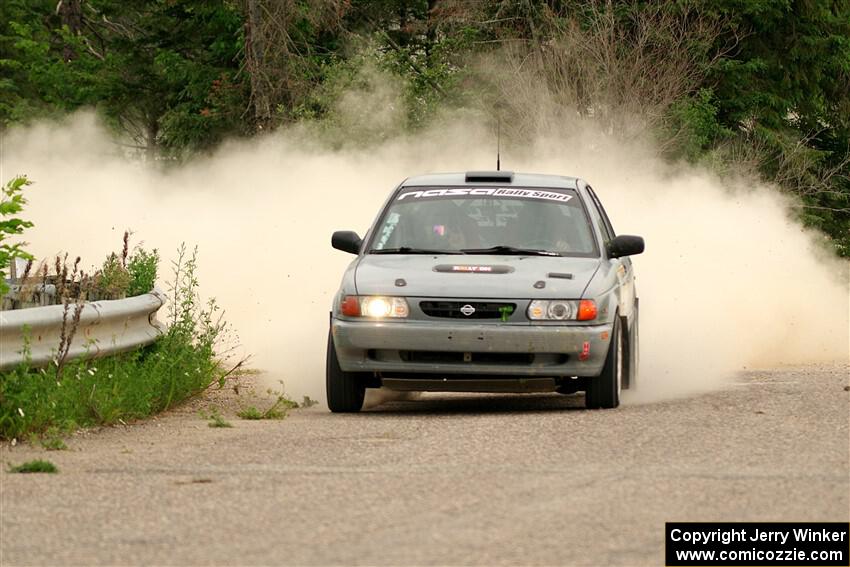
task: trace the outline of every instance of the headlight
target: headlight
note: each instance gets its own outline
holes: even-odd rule
[[[530,303],[527,311],[527,315],[530,320],[571,320],[586,321],[595,319],[597,315],[597,308],[594,300],[535,300]]]
[[[368,296],[344,296],[339,307],[341,312],[344,316],[358,317],[381,318],[406,318],[409,314],[408,304],[404,298],[398,297]]]

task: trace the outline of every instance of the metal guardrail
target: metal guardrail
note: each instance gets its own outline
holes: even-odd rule
[[[29,283],[23,284],[17,281],[7,279],[6,282],[9,287],[9,291],[4,297],[0,298],[0,310],[12,310],[42,306],[53,305],[56,300],[56,285],[40,283],[36,284]]]
[[[165,296],[156,290],[148,294],[124,299],[98,301],[82,304],[79,323],[67,356],[68,361],[79,357],[92,358],[130,350],[153,342],[163,333],[164,327],[156,319],[156,313],[165,302]],[[63,304],[0,312],[0,370],[6,370],[24,362],[24,344],[28,342],[30,364],[34,367],[47,365],[56,355],[60,341],[64,308]],[[73,304],[68,307],[67,319],[69,327],[78,307]]]

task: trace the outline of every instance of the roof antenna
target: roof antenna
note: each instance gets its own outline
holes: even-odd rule
[[[500,171],[500,129],[501,119],[499,114],[497,121],[497,171]]]
[[[505,105],[502,101],[496,101],[494,105],[494,109],[496,113],[497,117],[497,159],[496,170],[499,171],[501,170],[501,162],[500,158],[501,142],[501,116]]]

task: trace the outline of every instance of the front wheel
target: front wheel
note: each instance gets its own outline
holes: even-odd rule
[[[361,411],[365,395],[365,385],[357,373],[343,371],[340,367],[331,333],[329,332],[326,362],[326,391],[329,410],[336,413],[341,412],[349,413]]]
[[[624,366],[622,329],[619,316],[615,316],[609,349],[602,372],[599,376],[588,378],[586,393],[586,408],[591,409],[601,408],[609,409],[618,407],[622,383]]]
[[[639,355],[639,300],[635,299],[632,327],[624,336],[626,357],[624,361],[624,382],[623,387],[633,391],[637,389],[638,385]]]

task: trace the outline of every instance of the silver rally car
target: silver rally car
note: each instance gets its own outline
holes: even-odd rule
[[[644,252],[643,238],[616,234],[598,198],[586,181],[571,177],[494,171],[424,175],[407,179],[393,191],[364,239],[349,230],[333,233],[332,247],[357,255],[346,270],[332,308],[327,354],[326,379],[328,405],[333,412],[356,412],[362,408],[366,387],[411,391],[534,392],[556,391],[567,394],[585,390],[587,408],[613,408],[619,405],[621,389],[635,387],[638,362],[638,304],[630,255]]]

